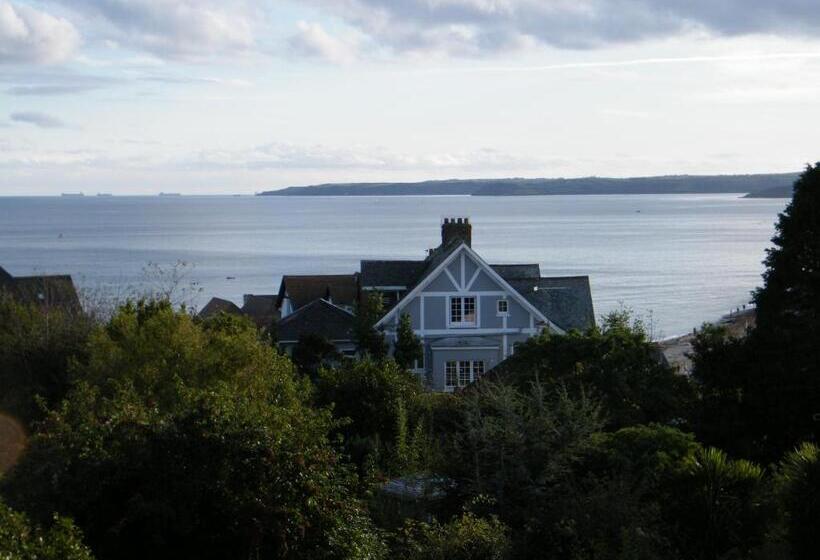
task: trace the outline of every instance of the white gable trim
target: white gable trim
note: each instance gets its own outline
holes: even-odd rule
[[[533,315],[545,323],[553,331],[559,334],[565,334],[564,330],[557,326],[513,288],[497,273],[469,246],[463,243],[432,271],[412,290],[394,306],[392,310],[376,323],[375,327],[380,327],[398,314],[413,298],[417,296],[437,277],[439,273],[453,262],[459,256],[463,259],[464,250],[470,255],[480,270],[484,270],[490,278],[502,287],[505,291],[531,314],[531,324],[534,329]],[[458,283],[455,283],[456,291],[458,291]],[[461,260],[462,267],[465,261]]]

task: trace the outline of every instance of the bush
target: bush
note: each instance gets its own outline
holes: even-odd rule
[[[783,507],[783,517],[786,527],[786,534],[794,560],[807,560],[816,558],[820,547],[820,450],[815,444],[805,443],[785,456],[779,465],[777,483]]]
[[[11,560],[92,560],[93,556],[86,546],[82,542],[82,537],[80,532],[69,519],[54,516],[51,527],[45,530],[38,526],[32,527],[25,515],[15,512],[0,501],[0,558]]]
[[[445,524],[441,524],[435,521],[428,523],[410,521],[397,533],[391,555],[398,560],[502,560],[509,555],[509,531],[495,516],[487,519],[478,517],[468,512]]]

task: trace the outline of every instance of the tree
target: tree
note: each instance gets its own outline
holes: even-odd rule
[[[397,333],[397,337],[394,350],[394,359],[400,366],[406,369],[410,369],[416,361],[421,361],[423,357],[423,348],[420,340],[415,334],[412,328],[410,315],[403,313],[400,318]]]
[[[292,358],[299,371],[312,379],[316,379],[319,371],[323,366],[330,366],[338,362],[341,358],[340,354],[332,343],[322,336],[308,333],[301,335],[292,352]]]
[[[766,420],[758,436],[772,457],[788,450],[799,441],[820,437],[819,407],[820,397],[820,164],[808,167],[795,183],[793,199],[779,218],[772,248],[768,250],[765,262],[764,285],[754,295],[757,311],[757,324],[752,336],[752,346],[756,354],[753,361],[760,365],[747,388],[755,413]]]
[[[417,378],[400,368],[393,361],[375,362],[369,359],[358,361],[347,361],[334,368],[328,368],[321,371],[316,384],[316,400],[318,405],[332,408],[335,418],[346,421],[337,429],[343,436],[346,449],[356,464],[363,468],[372,460],[383,470],[389,471],[396,466],[394,459],[400,443],[407,445],[408,431],[412,433],[421,421],[415,410],[414,403],[423,390]],[[399,441],[402,430],[404,433],[404,442]]]
[[[81,533],[69,519],[54,516],[51,527],[44,529],[39,526],[32,526],[26,516],[11,509],[0,500],[0,558],[11,560],[92,560],[93,556],[88,548],[83,544]]]
[[[70,366],[72,360],[83,357],[89,335],[94,325],[92,320],[85,316],[67,312],[59,309],[45,309],[38,306],[21,304],[0,290],[0,409],[28,423],[41,418],[43,413],[37,403],[37,397],[42,398],[47,405],[56,405],[65,395],[71,383]]]
[[[330,445],[329,436],[335,424],[328,412],[309,407],[310,389],[307,381],[296,375],[292,363],[260,339],[250,323],[227,318],[200,324],[163,302],[145,302],[121,308],[108,324],[92,335],[86,361],[78,366],[78,383],[38,428],[23,459],[3,479],[0,488],[12,504],[42,523],[56,510],[71,515],[83,531],[92,549],[99,558],[195,557],[200,558],[379,558],[384,548],[356,497],[357,477]]]
[[[805,443],[788,454],[780,463],[777,476],[777,484],[783,508],[783,520],[786,526],[786,534],[794,560],[809,560],[817,557],[818,549],[820,549],[820,450],[815,444]]]
[[[564,335],[545,333],[518,346],[514,355],[494,369],[493,375],[524,390],[537,378],[548,387],[564,387],[576,395],[588,390],[600,398],[607,418],[607,428],[614,429],[637,424],[678,421],[688,416],[692,395],[692,389],[687,379],[658,358],[658,348],[651,342],[642,324],[633,320],[628,311],[610,313],[604,319],[600,328],[594,328],[584,333],[574,331]]]
[[[747,460],[732,460],[721,450],[714,448],[705,448],[697,451],[687,458],[678,476],[666,497],[666,514],[671,526],[676,526],[674,537],[679,548],[687,553],[687,557],[703,560],[716,560],[731,555],[742,558],[748,557],[751,550],[765,542],[765,530],[768,522],[770,509],[765,501],[763,470]]]
[[[384,314],[383,295],[377,291],[367,291],[362,293],[356,311],[356,318],[354,326],[354,340],[360,352],[364,355],[368,355],[378,360],[387,356],[388,350],[388,345],[383,334],[374,328],[376,324]]]

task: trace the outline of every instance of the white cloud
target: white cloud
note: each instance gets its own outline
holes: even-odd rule
[[[105,24],[104,34],[110,47],[127,46],[147,51],[164,58],[195,60],[222,55],[235,55],[250,51],[254,44],[254,28],[252,16],[244,1],[234,0],[76,0],[65,3],[67,7],[76,10],[90,18],[96,18]]]
[[[298,25],[298,32],[291,37],[288,42],[291,51],[296,55],[319,59],[336,64],[345,64],[353,62],[357,57],[357,45],[355,41],[336,37],[330,34],[319,23],[300,21]]]
[[[706,34],[731,36],[757,33],[812,36],[820,29],[820,14],[816,2],[807,0],[689,0],[677,2],[666,0],[309,0],[314,4],[340,17],[379,43],[400,52],[427,51],[433,50],[458,55],[475,55],[507,50],[526,44],[538,43],[563,48],[593,48],[614,43],[625,43],[698,31]]]
[[[73,24],[67,20],[33,8],[0,0],[0,63],[34,63],[43,64],[60,62],[70,57],[80,43],[80,36]]]

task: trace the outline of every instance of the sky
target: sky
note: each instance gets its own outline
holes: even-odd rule
[[[820,0],[378,0],[0,0],[0,195],[45,195],[65,192],[147,194],[163,191],[204,194],[246,193],[315,183],[489,177],[553,177],[792,172],[820,158]]]

